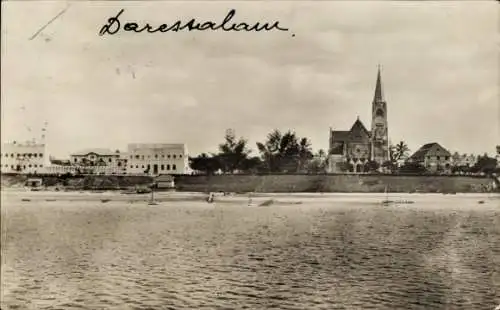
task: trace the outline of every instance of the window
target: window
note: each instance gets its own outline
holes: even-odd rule
[[[37,165],[35,163],[34,167],[37,168]]]
[[[14,156],[13,152],[11,155],[12,159]]]
[[[176,170],[176,166],[174,163],[172,166],[172,170]]]
[[[179,155],[179,158],[182,158],[182,155]]]
[[[156,153],[155,156],[156,160],[158,157],[158,155]]]
[[[30,168],[33,166],[30,164],[27,166]]]
[[[169,154],[168,153],[167,158],[170,158],[172,156]]]
[[[161,170],[164,170],[165,167],[162,163],[161,168]]]
[[[130,159],[133,159],[133,157],[134,156],[130,155]]]
[[[164,157],[165,159],[165,155],[164,154],[161,155],[163,159]]]
[[[130,168],[133,169],[133,165],[131,165]]]
[[[77,162],[77,158],[74,158],[74,162],[76,163]]]
[[[144,155],[143,156],[142,154],[141,159],[144,160]]]
[[[445,156],[445,160],[449,160],[449,156]]]
[[[42,158],[43,156],[43,154],[41,153],[39,153],[39,157]]]
[[[145,168],[143,164],[142,167],[143,170]]]
[[[35,152],[33,155],[36,159],[37,155]]]
[[[136,164],[136,168],[139,168],[138,164],[137,166]]]
[[[439,160],[440,160],[440,156],[437,156],[436,159]]]
[[[138,159],[141,157],[138,155],[136,155],[135,158]]]
[[[112,159],[110,157],[109,160],[110,164],[112,161]]]
[[[176,157],[175,153],[173,156],[174,160]]]
[[[170,166],[171,165],[167,164],[167,170],[170,170]]]
[[[39,165],[40,168],[44,167],[42,166],[44,165]]]

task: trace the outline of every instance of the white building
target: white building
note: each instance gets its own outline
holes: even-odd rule
[[[109,149],[86,149],[70,155],[70,159],[71,165],[76,167],[84,173],[103,174],[126,174],[126,169],[127,159],[118,150],[112,151]]]
[[[187,147],[185,144],[175,143],[177,144],[156,144],[134,143],[128,145],[128,150],[127,154],[128,158],[127,169],[127,174],[147,174],[151,175],[170,174],[187,174],[189,170],[189,163]]]
[[[48,159],[46,155],[46,145],[42,143],[31,142],[19,143],[15,141],[11,143],[4,143],[0,152],[1,155],[0,160],[2,173],[21,173],[25,174],[34,173],[44,173],[45,167],[48,162]]]

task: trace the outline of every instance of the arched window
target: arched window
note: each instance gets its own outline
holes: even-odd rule
[[[384,117],[384,111],[381,109],[377,109],[375,115],[379,117]]]

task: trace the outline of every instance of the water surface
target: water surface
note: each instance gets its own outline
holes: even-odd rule
[[[153,207],[140,202],[111,201],[104,204],[98,201],[38,201],[24,202],[17,199],[2,200],[2,309],[289,309],[492,309],[500,303],[500,213],[497,199],[478,206],[475,199],[444,198],[396,208],[352,201],[320,200],[299,205],[277,205],[266,208],[251,208],[242,203],[206,204],[199,202],[165,202]]]

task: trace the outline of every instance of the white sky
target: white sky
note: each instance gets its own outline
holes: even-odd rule
[[[28,39],[68,4],[62,1],[3,1],[2,6],[2,140],[24,140],[38,135],[44,120],[49,123],[47,134],[48,150],[52,155],[63,156],[83,148],[104,147],[125,149],[128,142],[185,142],[192,153],[215,151],[227,128],[234,128],[237,135],[247,137],[256,155],[255,141],[262,141],[272,129],[295,129],[299,135],[310,137],[315,150],[328,147],[329,129],[348,130],[358,115],[369,128],[377,64],[382,64],[382,78],[388,107],[390,139],[394,142],[405,140],[413,151],[426,142],[438,142],[452,151],[493,154],[495,145],[500,144],[499,75],[498,47],[499,7],[497,1],[389,2],[362,1],[228,2],[73,2],[67,11],[33,39]],[[198,32],[143,34],[124,33],[100,38],[97,34],[102,25],[122,8],[126,9],[120,20],[148,21],[153,24],[170,23],[195,17],[201,20],[222,20],[231,7],[237,10],[234,21],[278,21],[291,32],[252,33]]]

